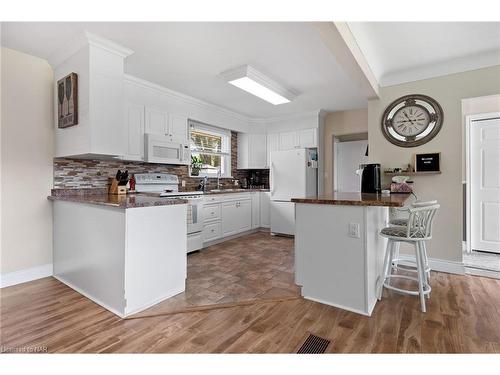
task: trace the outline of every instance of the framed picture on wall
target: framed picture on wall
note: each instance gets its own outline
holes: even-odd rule
[[[79,124],[78,123],[78,78],[76,73],[70,73],[69,75],[57,81],[57,93],[58,115],[58,128],[65,128]]]

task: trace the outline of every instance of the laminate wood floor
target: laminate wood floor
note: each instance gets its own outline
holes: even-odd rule
[[[294,251],[292,239],[284,237],[271,236],[269,232],[258,232],[249,235],[220,243],[188,255],[186,289],[185,291],[138,314],[135,316],[147,316],[188,310],[216,305],[225,305],[247,303],[257,300],[275,300],[296,298],[300,296],[300,289],[294,284]]]
[[[13,347],[38,346],[47,348],[48,352],[89,353],[294,353],[309,332],[332,341],[327,351],[333,353],[500,353],[500,280],[467,275],[463,276],[432,272],[431,283],[433,289],[427,313],[421,313],[418,298],[385,291],[383,300],[378,303],[370,318],[299,298],[280,301],[271,300],[257,301],[244,305],[206,310],[128,319],[121,319],[54,279],[47,278],[7,288],[1,289],[0,336],[2,350],[7,351]],[[237,240],[248,244],[249,237]],[[294,241],[287,239],[291,248]]]

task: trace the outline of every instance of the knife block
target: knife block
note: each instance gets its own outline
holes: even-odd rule
[[[119,181],[115,178],[113,178],[109,189],[109,194],[118,195],[126,195],[127,191],[126,186],[124,185],[118,185]]]

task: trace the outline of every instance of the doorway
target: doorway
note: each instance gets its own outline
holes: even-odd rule
[[[500,113],[469,116],[466,123],[467,166],[466,219],[466,250],[463,257],[465,266],[490,271],[500,271]]]
[[[368,162],[368,133],[361,133],[333,137],[332,157],[333,157],[332,169],[333,183],[333,192],[361,192],[360,185],[361,176],[359,172],[363,165]]]

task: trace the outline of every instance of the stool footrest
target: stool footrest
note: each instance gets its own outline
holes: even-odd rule
[[[404,275],[388,275],[385,279],[383,283],[384,288],[390,289],[403,294],[415,295],[419,295],[419,291],[416,291],[399,288],[393,286],[389,284],[388,285],[388,280],[392,278],[395,279],[403,279],[410,280],[418,282],[418,278],[413,277]],[[430,285],[426,284],[424,284],[424,288],[423,293],[425,295],[430,293],[432,289]]]

